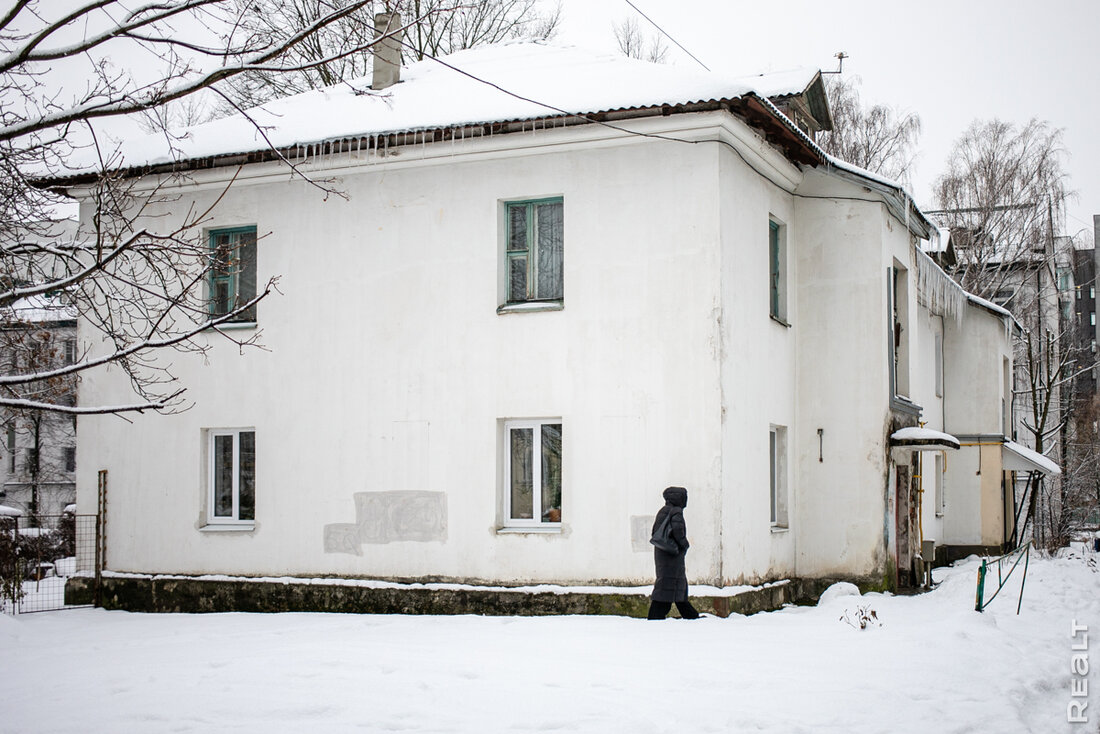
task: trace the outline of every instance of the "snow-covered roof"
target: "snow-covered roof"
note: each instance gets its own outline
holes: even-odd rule
[[[786,88],[800,77],[758,77],[767,90],[758,93],[746,78],[683,66],[649,63],[610,53],[600,53],[569,45],[527,41],[505,43],[464,50],[437,60],[426,59],[404,68],[401,82],[376,93],[369,89],[370,76],[276,100],[239,114],[177,131],[183,137],[173,142],[177,152],[171,154],[164,135],[150,135],[122,142],[123,168],[150,166],[181,160],[235,154],[328,141],[552,117],[736,99],[751,93],[767,98],[767,92]],[[74,166],[74,174],[94,167],[90,158]]]
[[[1003,307],[985,299],[968,292],[965,292],[966,299],[971,303],[975,305],[983,308],[1001,316],[1008,318],[1020,328],[1022,327],[1011,312]]]
[[[1013,441],[1006,441],[1003,445],[1003,460],[1005,469],[1019,471],[1038,471],[1044,474],[1061,475],[1061,470],[1056,463],[1045,456],[1035,451]]]
[[[4,505],[0,505],[0,516],[16,517],[20,517],[24,514],[23,510]]]
[[[933,224],[932,230],[929,238],[921,241],[921,248],[924,253],[944,253],[949,249],[951,236],[950,229],[945,227]]]
[[[817,68],[803,67],[789,70],[763,73],[739,78],[738,81],[742,82],[755,90],[757,94],[771,98],[781,97],[804,93],[820,72]]]
[[[0,310],[4,322],[20,321],[30,323],[47,323],[63,321],[71,321],[77,319],[77,313],[74,307],[66,304],[58,297],[41,294],[16,300],[9,308]]]
[[[952,435],[931,429],[919,427],[907,427],[895,431],[890,437],[890,443],[894,446],[904,446],[924,448],[948,448],[957,449],[961,446],[959,439]]]

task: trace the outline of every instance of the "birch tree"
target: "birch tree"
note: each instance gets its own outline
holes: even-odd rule
[[[990,300],[1015,281],[1021,268],[1053,268],[1056,253],[1054,232],[1063,220],[1068,191],[1062,131],[1034,118],[1022,126],[995,120],[973,122],[953,145],[946,170],[934,184],[935,217],[952,231],[959,261],[954,276],[968,291]],[[1038,299],[1048,294],[1036,293]]]
[[[904,183],[908,183],[911,169],[915,160],[921,129],[921,122],[917,113],[906,113],[882,104],[866,107],[861,99],[859,89],[860,77],[843,78],[839,75],[831,75],[825,80],[834,129],[818,133],[817,143],[829,154],[861,168]]]
[[[1009,308],[1025,328],[1015,351],[1017,408],[1027,444],[1065,466],[1065,437],[1071,417],[1072,387],[1082,356],[1074,338],[1074,325],[1064,316],[1060,301],[1065,271],[1071,266],[1072,243],[1054,233],[1061,229],[1068,192],[1062,131],[1039,119],[1018,126],[995,119],[973,122],[954,144],[945,173],[934,184],[934,199],[939,209],[929,213],[942,225],[950,229],[956,260],[948,269],[953,278],[971,293]],[[1020,520],[1019,540],[1030,530],[1042,542],[1060,542],[1049,531],[1060,523],[1064,479],[1049,480],[1032,473],[1017,513]]]
[[[613,27],[614,36],[620,52],[628,57],[654,63],[665,63],[668,52],[668,48],[659,35],[655,33],[647,37],[640,29],[636,18],[628,17]]]

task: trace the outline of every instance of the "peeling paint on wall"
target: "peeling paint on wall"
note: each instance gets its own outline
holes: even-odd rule
[[[645,515],[643,516],[631,516],[630,520],[631,526],[631,538],[632,550],[635,552],[646,552],[651,551],[653,547],[649,542],[652,532],[652,527],[655,519],[655,515]]]
[[[426,542],[445,542],[447,538],[446,493],[425,491],[388,491],[384,492],[361,492],[354,495],[356,510],[356,522],[324,525],[324,552],[362,555],[361,546],[365,544],[384,544],[397,541]]]

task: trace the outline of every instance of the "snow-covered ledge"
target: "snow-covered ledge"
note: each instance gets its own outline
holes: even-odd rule
[[[917,450],[935,450],[950,449],[957,450],[961,447],[959,439],[952,435],[931,429],[916,427],[905,427],[890,435],[890,444],[892,448],[907,448]]]
[[[1053,461],[1047,457],[1031,449],[1012,441],[1006,441],[1002,448],[1003,464],[1005,469],[1017,471],[1038,471],[1046,475],[1058,475],[1062,473],[1060,467]]]

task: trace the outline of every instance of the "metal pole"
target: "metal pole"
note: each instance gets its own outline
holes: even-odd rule
[[[975,611],[983,612],[983,602],[984,582],[987,570],[987,565],[985,560],[983,559],[980,569],[979,567],[976,595]]]

